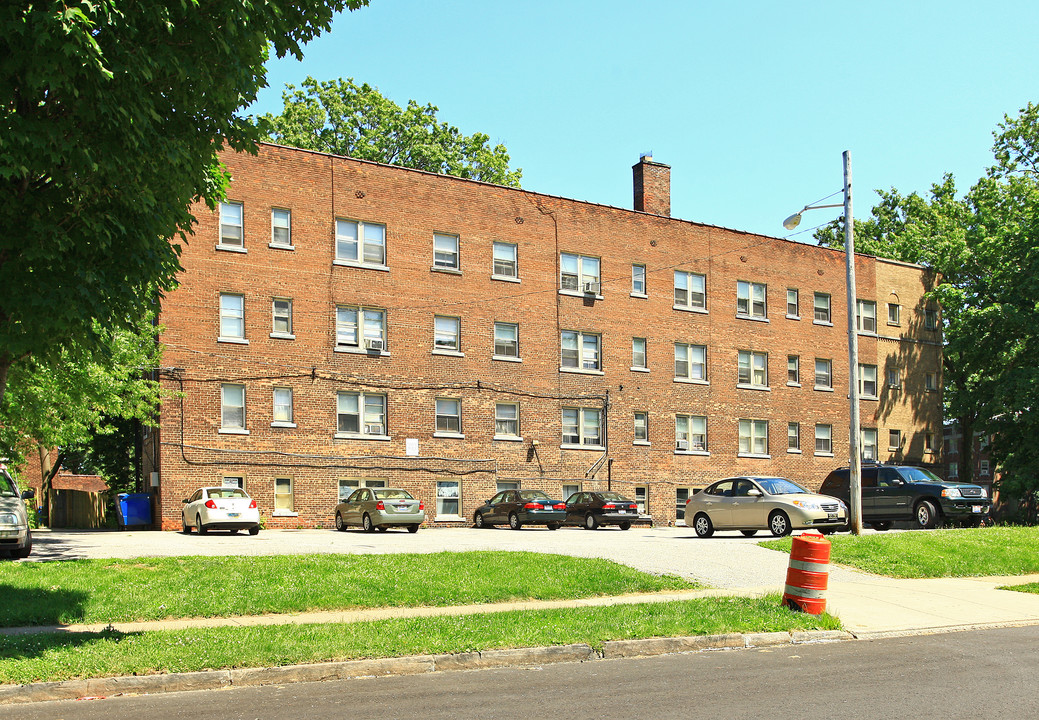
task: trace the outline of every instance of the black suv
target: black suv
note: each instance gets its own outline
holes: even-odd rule
[[[861,470],[862,504],[862,520],[878,530],[888,530],[894,520],[914,520],[922,528],[932,528],[947,521],[958,521],[977,526],[988,515],[991,503],[984,488],[977,485],[946,481],[926,469],[917,467],[893,465],[864,465]],[[818,493],[837,497],[850,504],[849,467],[833,470],[822,483]]]

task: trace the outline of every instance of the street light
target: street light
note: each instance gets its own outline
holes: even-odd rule
[[[802,213],[811,209],[844,207],[848,333],[849,371],[850,437],[849,481],[850,485],[850,524],[852,533],[858,535],[862,529],[861,498],[861,460],[859,448],[860,432],[858,370],[858,348],[856,322],[856,291],[852,199],[852,180],[850,151],[843,151],[844,179],[844,204],[808,205],[782,222],[785,229],[792,230],[800,223]]]

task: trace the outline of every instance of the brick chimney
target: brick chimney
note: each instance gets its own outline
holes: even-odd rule
[[[640,161],[632,166],[633,174],[634,210],[665,216],[670,216],[670,165],[654,162],[651,154],[646,154],[640,157]]]

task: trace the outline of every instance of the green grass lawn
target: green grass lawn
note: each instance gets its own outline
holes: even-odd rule
[[[1003,586],[999,589],[1010,590],[1029,593],[1039,594],[1039,583],[1026,583],[1028,584]]]
[[[0,683],[14,683],[239,667],[263,667],[337,660],[462,652],[496,648],[533,647],[585,642],[599,649],[606,640],[719,634],[723,633],[823,629],[840,629],[839,622],[831,616],[798,614],[781,606],[779,594],[758,598],[715,598],[676,602],[496,613],[453,617],[414,618],[341,624],[228,627],[142,633],[58,634],[0,637]]]
[[[677,577],[652,575],[606,560],[531,553],[483,551],[479,552],[426,554],[139,558],[128,560],[85,560],[38,563],[6,563],[0,566],[0,627],[77,623],[97,623],[191,617],[210,617],[400,606],[443,606],[534,599],[565,599],[697,588],[697,584]]]
[[[882,575],[904,578],[966,577],[1039,573],[1039,527],[992,527],[971,529],[947,529],[863,535],[831,535],[831,562]],[[765,547],[789,552],[792,542],[789,538],[760,543]]]

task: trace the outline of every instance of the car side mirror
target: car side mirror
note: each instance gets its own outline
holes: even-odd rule
[[[762,492],[756,488],[752,488],[747,491],[747,496],[752,497],[762,497]]]
[[[25,490],[21,492],[21,500],[27,500],[35,498],[35,490],[30,488]]]
[[[183,498],[182,501],[182,503],[186,504],[189,503],[189,498]]]

